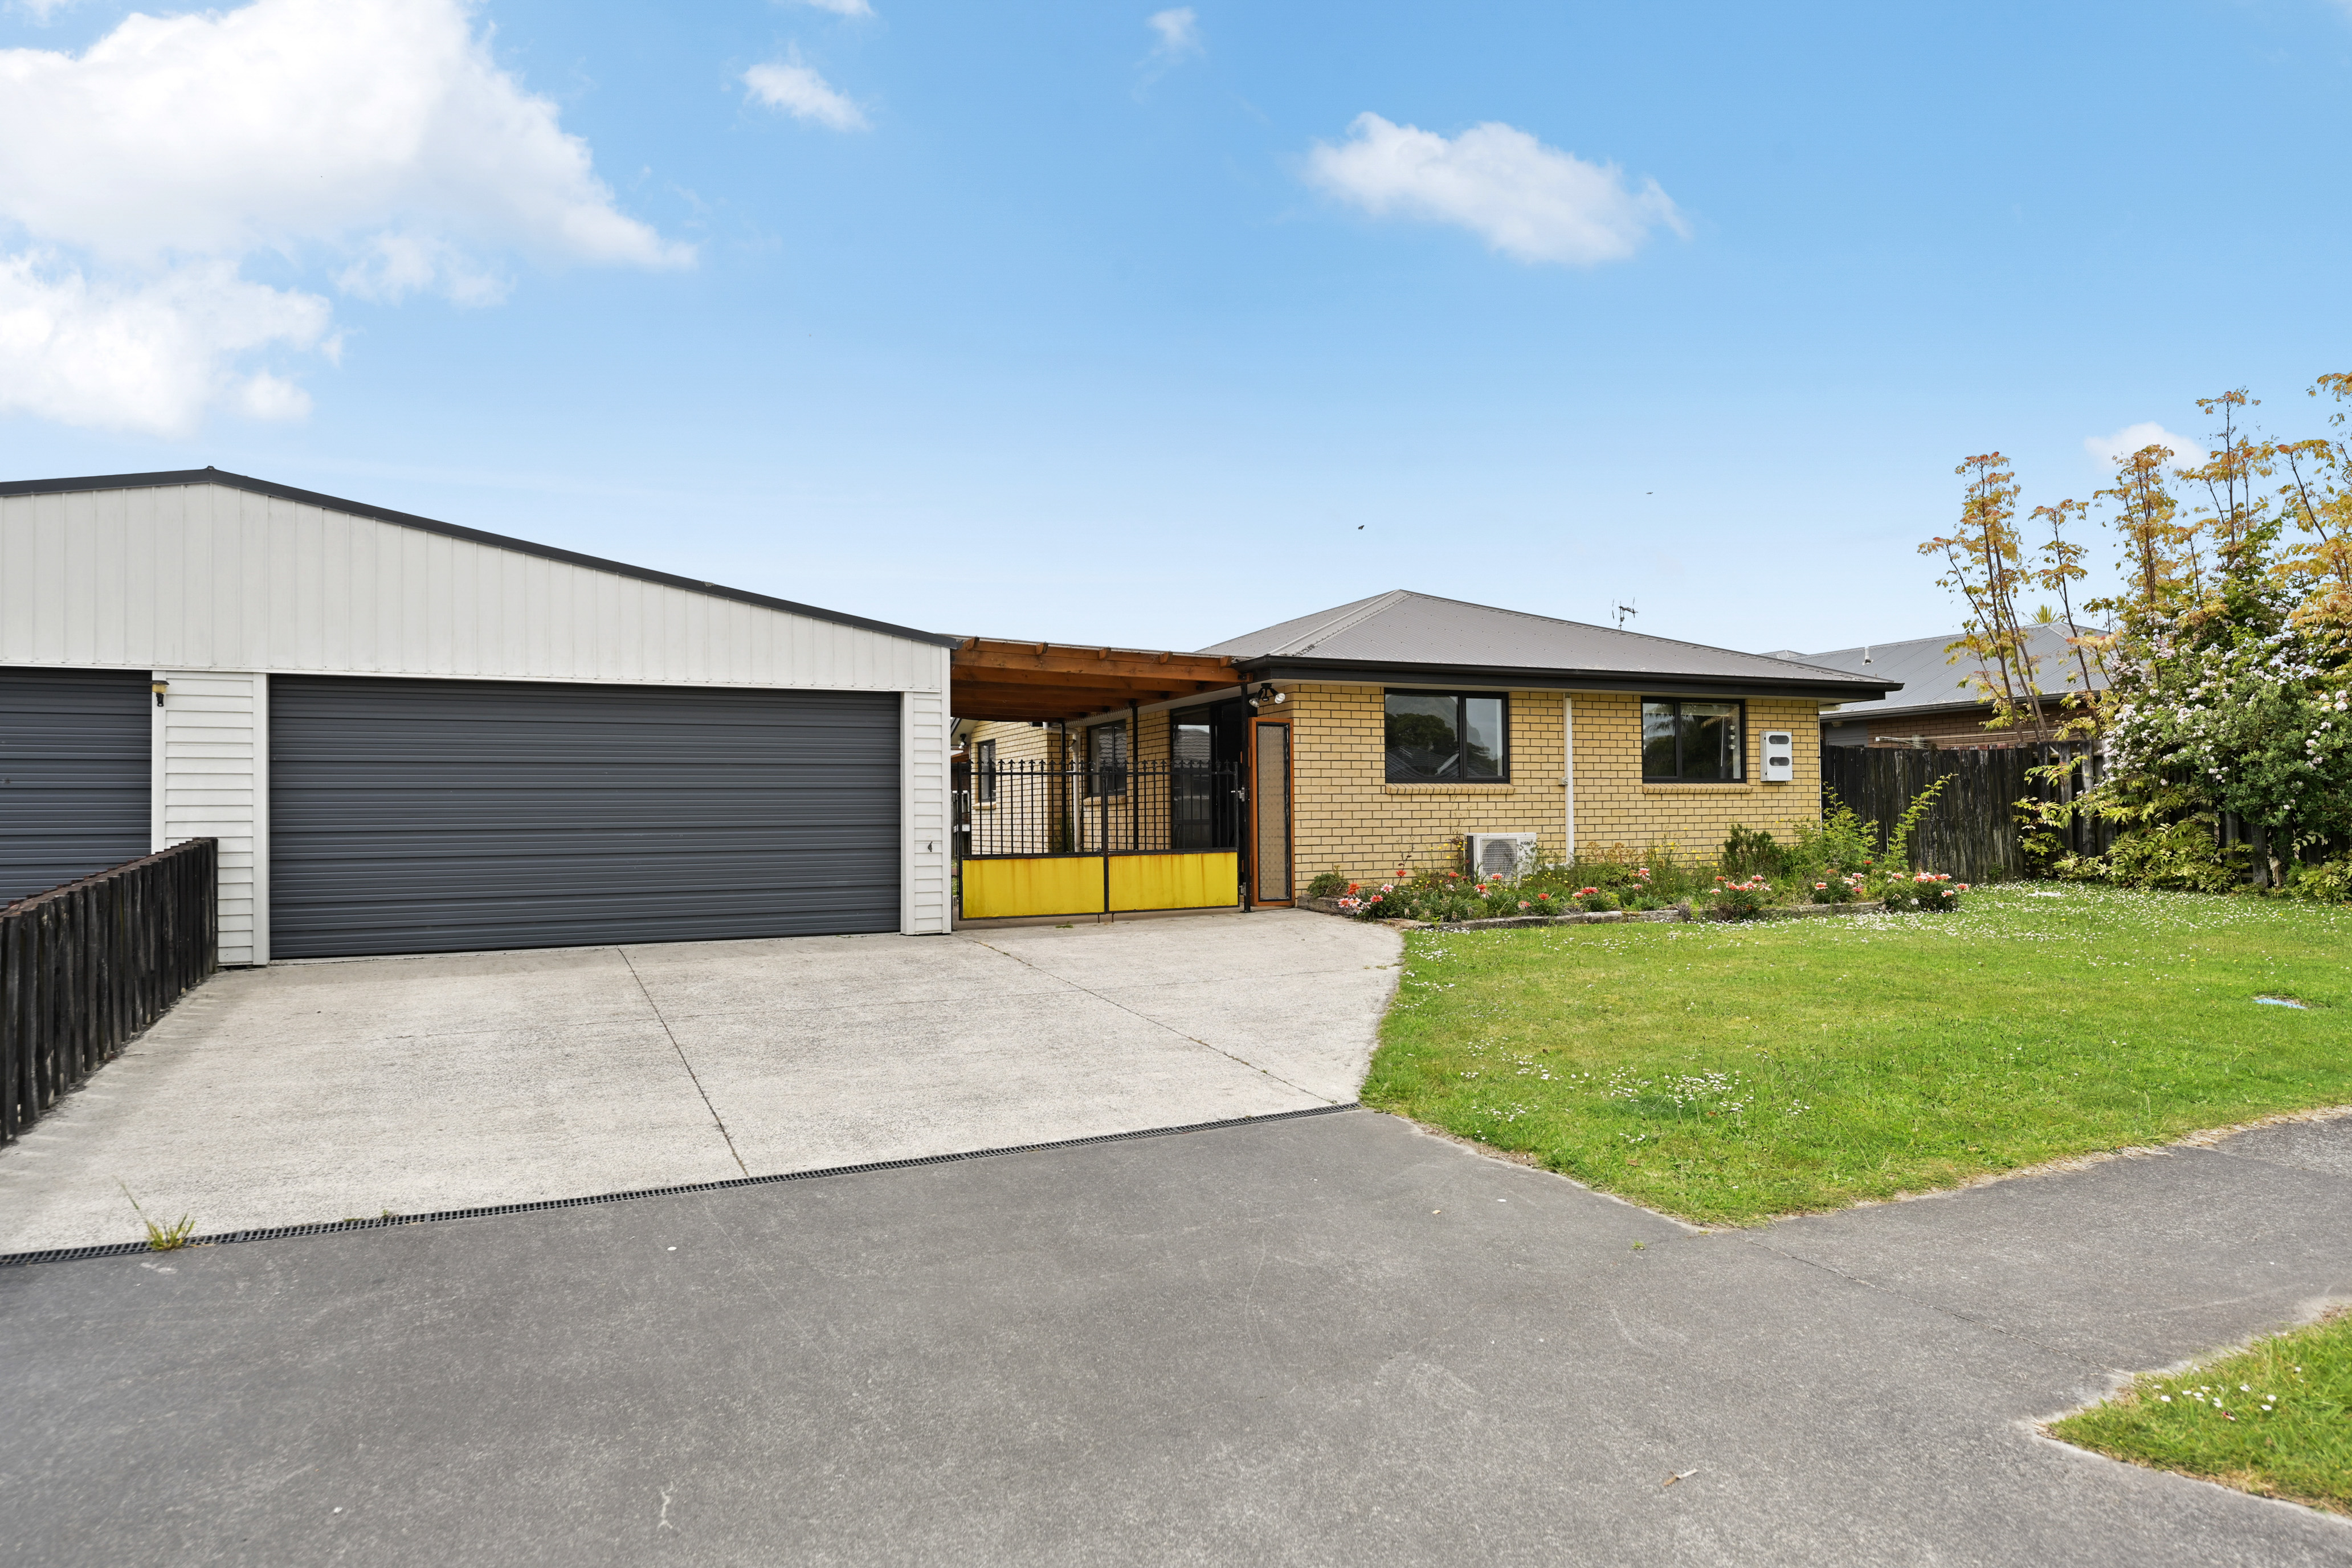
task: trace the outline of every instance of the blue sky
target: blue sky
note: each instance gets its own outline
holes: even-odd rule
[[[1398,585],[1589,621],[1630,599],[1641,630],[1734,647],[1822,648],[1946,631],[1958,614],[1913,549],[1957,511],[1958,458],[1996,446],[2014,457],[2032,501],[2089,494],[2104,472],[2084,444],[2145,421],[2196,436],[2195,395],[2250,384],[2286,431],[2317,424],[2304,387],[2352,363],[2343,301],[2352,5],[2324,0],[2010,7],[1426,5],[938,5],[907,0],[655,5],[268,0],[161,24],[116,5],[14,2],[0,35],[0,476],[217,467],[930,629],[1182,648]]]

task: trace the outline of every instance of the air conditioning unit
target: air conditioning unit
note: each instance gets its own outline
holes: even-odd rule
[[[1466,871],[1480,880],[1497,873],[1510,879],[1523,875],[1534,868],[1538,844],[1537,835],[1527,833],[1473,833],[1464,835]]]
[[[1793,782],[1793,733],[1784,731],[1766,731],[1762,736],[1762,778],[1764,782]]]

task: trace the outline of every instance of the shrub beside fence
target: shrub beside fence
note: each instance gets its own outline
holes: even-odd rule
[[[2027,776],[2029,770],[2067,758],[2082,757],[2086,748],[2079,742],[1979,750],[1925,750],[1823,746],[1822,774],[1825,810],[1831,795],[1888,835],[1909,803],[1938,778],[1948,781],[1917,827],[1911,843],[1913,867],[1947,872],[1961,881],[1982,882],[2026,876],[2028,869],[2016,802],[2025,799],[2054,801],[2096,782],[2101,761],[2094,754],[2061,785]],[[2105,852],[2110,829],[2105,823],[2077,821],[2070,827],[2071,847],[2084,855]]]
[[[216,967],[217,841],[206,837],[184,844],[0,908],[0,1143],[13,1141]]]

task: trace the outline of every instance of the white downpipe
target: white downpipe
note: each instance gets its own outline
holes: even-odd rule
[[[1573,713],[1572,697],[1563,693],[1563,731],[1564,752],[1563,783],[1565,801],[1566,861],[1572,865],[1576,858],[1576,817],[1574,776]]]

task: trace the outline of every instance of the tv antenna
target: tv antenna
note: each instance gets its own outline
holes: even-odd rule
[[[1616,629],[1624,630],[1627,616],[1638,616],[1638,611],[1633,605],[1627,603],[1615,605],[1614,612]]]

